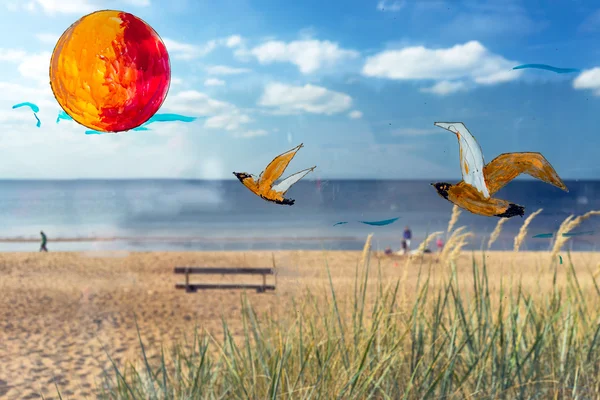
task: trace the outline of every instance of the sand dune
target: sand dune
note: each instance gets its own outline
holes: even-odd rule
[[[161,343],[168,345],[182,338],[184,333],[192,334],[195,323],[217,335],[220,331],[223,314],[235,333],[239,329],[241,291],[209,291],[190,294],[174,289],[174,283],[184,280],[172,273],[174,266],[185,265],[224,267],[271,267],[273,255],[279,272],[277,292],[264,294],[248,292],[249,299],[258,311],[289,312],[292,298],[308,287],[315,292],[326,293],[329,285],[325,265],[326,258],[337,291],[341,294],[353,290],[356,263],[361,258],[361,252],[282,251],[278,252],[134,253],[114,255],[107,253],[0,253],[0,399],[39,399],[42,392],[46,398],[57,398],[54,383],[58,384],[64,398],[94,398],[93,391],[103,370],[110,366],[107,353],[118,363],[139,357],[139,346],[134,318],[135,314],[150,355],[156,356]],[[490,281],[495,282],[511,273],[522,276],[524,285],[538,285],[551,280],[550,270],[539,279],[537,270],[548,266],[548,253],[491,253],[487,255]],[[380,262],[382,276],[388,284],[397,278],[406,277],[406,293],[410,294],[415,284],[418,268],[414,265],[407,265],[404,259],[383,257],[375,260]],[[583,275],[597,268],[600,257],[597,253],[577,253],[572,256],[576,269]],[[209,280],[259,282],[261,277],[214,277]],[[458,268],[468,273],[471,267],[470,253],[464,253]],[[434,263],[431,268],[443,270],[443,265]],[[426,262],[435,261],[435,256],[427,255]],[[583,290],[591,283],[582,280]],[[208,277],[193,278],[206,281]]]

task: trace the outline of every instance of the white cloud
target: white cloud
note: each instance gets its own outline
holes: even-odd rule
[[[17,63],[17,69],[21,76],[35,81],[38,83],[48,84],[49,80],[49,72],[48,67],[50,62],[51,54],[50,52],[35,53],[31,54],[22,50],[8,49],[0,49],[0,61],[5,61]]]
[[[27,54],[24,50],[4,49],[0,49],[0,61],[9,61],[14,62],[23,60],[27,55]]]
[[[180,42],[167,38],[162,38],[165,44],[169,53],[176,59],[189,60],[202,57],[212,52],[220,46],[233,47],[238,47],[243,39],[238,35],[233,35],[228,37],[210,40],[201,46],[198,45]]]
[[[250,117],[233,104],[213,99],[206,94],[193,90],[189,90],[173,94],[168,96],[163,107],[165,109],[188,114],[197,117],[207,117],[203,126],[211,129],[224,129],[230,131],[237,130],[243,125],[252,121]]]
[[[250,138],[264,136],[268,135],[268,131],[267,131],[263,129],[259,129],[255,130],[250,130],[240,133],[234,135],[235,137],[244,138]]]
[[[171,85],[181,85],[183,83],[183,79],[177,77],[173,77],[172,75],[171,80]]]
[[[398,50],[386,50],[367,59],[362,71],[364,76],[401,80],[427,80],[456,81],[451,84],[447,81],[431,91],[457,90],[459,86],[456,80],[467,80],[477,84],[490,85],[509,81],[517,79],[523,71],[511,69],[519,63],[504,58],[491,52],[477,41],[469,41],[469,42],[442,49],[432,49],[421,46],[409,47]]]
[[[31,11],[35,11],[39,9],[48,14],[56,14],[60,13],[65,14],[76,14],[89,13],[109,6],[114,2],[107,0],[34,0],[27,2],[21,2],[15,1],[6,3],[7,8],[12,11],[16,11],[22,8]],[[150,0],[122,0],[126,3],[133,6],[142,7],[147,7],[151,5]]]
[[[143,7],[149,7],[151,4],[150,0],[125,0],[125,2],[134,6]]]
[[[163,38],[163,41],[171,57],[175,59],[188,60],[201,57],[206,55],[213,51],[217,47],[217,43],[214,39],[208,42],[203,46],[199,46],[191,44],[180,42],[167,38]]]
[[[576,89],[592,90],[595,96],[600,96],[600,67],[596,67],[591,69],[582,71],[573,82],[573,88]]]
[[[378,2],[377,9],[380,11],[398,12],[399,11],[405,6],[405,1],[396,1],[390,2],[387,0],[381,0]]]
[[[346,111],[352,106],[352,98],[348,95],[343,93],[332,91],[322,87],[309,84],[302,86],[293,86],[280,83],[270,83],[265,88],[263,95],[259,101],[259,105],[270,107],[276,107],[279,114],[293,114],[301,112],[330,115]]]
[[[24,77],[29,78],[43,84],[47,84],[49,81],[49,67],[51,56],[51,52],[43,52],[41,53],[28,55],[24,57],[18,67],[19,73]]]
[[[232,48],[240,46],[242,42],[242,37],[238,35],[232,35],[227,38],[225,43],[227,47]]]
[[[208,66],[206,69],[207,73],[211,75],[233,75],[246,73],[251,71],[246,68],[240,68],[232,67],[221,65],[216,65],[214,66]]]
[[[426,92],[436,94],[442,96],[461,91],[467,91],[467,86],[464,82],[460,81],[444,81],[446,80],[435,83],[432,87],[425,88],[419,89],[423,92]]]
[[[27,8],[31,11],[41,8],[45,12],[49,14],[60,13],[74,14],[87,13],[94,11],[97,9],[92,1],[86,0],[33,0],[27,4]]]
[[[236,107],[231,104],[210,98],[208,95],[194,90],[187,90],[176,93],[170,94],[165,101],[163,107],[176,112],[189,113],[194,113],[199,116],[212,115],[229,110]]]
[[[348,114],[349,118],[354,119],[360,119],[363,115],[362,111],[354,110]]]
[[[249,117],[238,110],[234,110],[223,114],[208,118],[205,123],[205,128],[218,129],[224,129],[230,131],[238,130],[243,125],[247,123],[252,121]]]
[[[213,86],[221,86],[225,85],[225,81],[215,78],[209,78],[204,81],[204,85],[208,87]]]
[[[294,41],[287,43],[280,41],[271,40],[250,50],[249,54],[253,56],[262,64],[269,64],[277,62],[288,62],[296,65],[303,74],[308,74],[313,73],[324,67],[331,67],[344,60],[357,58],[359,54],[356,50],[341,49],[338,44],[330,41],[322,41],[314,40],[304,40]],[[245,51],[236,53],[244,57]]]
[[[42,43],[55,45],[60,37],[60,35],[58,35],[50,33],[38,33],[40,34],[36,34],[36,38]]]

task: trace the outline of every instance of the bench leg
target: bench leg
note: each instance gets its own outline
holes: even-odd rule
[[[186,269],[185,280],[186,288],[186,292],[188,293],[192,292],[189,286],[189,269]]]

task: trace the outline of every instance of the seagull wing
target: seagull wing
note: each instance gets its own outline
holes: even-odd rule
[[[474,137],[462,122],[437,122],[434,125],[455,133],[458,136],[461,169],[464,182],[476,188],[485,198],[489,198],[490,194],[484,178],[483,170],[485,165],[482,150],[480,146]]]
[[[288,177],[272,187],[272,190],[279,193],[283,195],[296,183],[310,172],[314,170],[316,167],[309,168],[298,172]]]
[[[549,162],[545,158],[542,154],[535,152],[524,152],[520,153],[506,153],[498,156],[484,167],[483,172],[491,195],[493,195],[511,181],[521,174],[527,174],[535,178],[550,184],[568,192],[567,187]]]
[[[303,144],[300,145],[284,153],[279,155],[273,159],[261,174],[258,181],[258,184],[261,191],[266,191],[270,190],[273,184],[283,173],[299,149],[303,147]]]

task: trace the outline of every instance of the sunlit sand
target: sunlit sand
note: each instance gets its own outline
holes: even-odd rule
[[[104,369],[110,368],[109,355],[119,365],[126,361],[140,359],[140,350],[134,318],[135,314],[145,346],[150,355],[157,358],[161,343],[167,347],[187,334],[192,336],[195,323],[219,337],[223,315],[234,333],[241,331],[240,312],[241,292],[236,290],[187,292],[173,288],[183,277],[172,274],[174,266],[255,267],[271,267],[274,259],[278,271],[276,292],[267,294],[247,293],[249,300],[259,313],[270,311],[284,316],[291,314],[292,300],[308,288],[317,295],[327,295],[329,288],[326,265],[330,270],[334,287],[341,298],[354,291],[356,267],[362,252],[282,251],[278,252],[135,253],[112,255],[105,253],[8,253],[0,254],[0,344],[0,376],[6,383],[0,397],[25,399],[36,398],[42,393],[49,398],[57,398],[54,382],[58,385],[64,398],[91,398]],[[549,253],[507,252],[493,252],[485,255],[491,290],[498,289],[501,278],[520,280],[526,289],[541,293],[551,286],[553,271]],[[449,266],[436,262],[436,253],[414,258],[409,264],[404,257],[388,257],[378,253],[372,260],[372,278],[369,285],[369,292],[377,287],[379,272],[385,285],[401,279],[406,300],[414,297],[419,265],[442,277]],[[600,261],[599,253],[575,253],[570,256],[577,272],[582,278],[596,270]],[[464,252],[457,258],[459,275],[465,277],[462,283],[467,291],[471,286],[472,253]],[[195,276],[196,281],[238,281],[251,283],[260,281],[260,277],[234,276],[225,277]],[[580,283],[584,292],[592,290],[593,282],[583,279]],[[475,259],[482,260],[482,253],[474,253]],[[561,253],[566,264],[569,256]],[[559,282],[563,273],[559,267]]]

